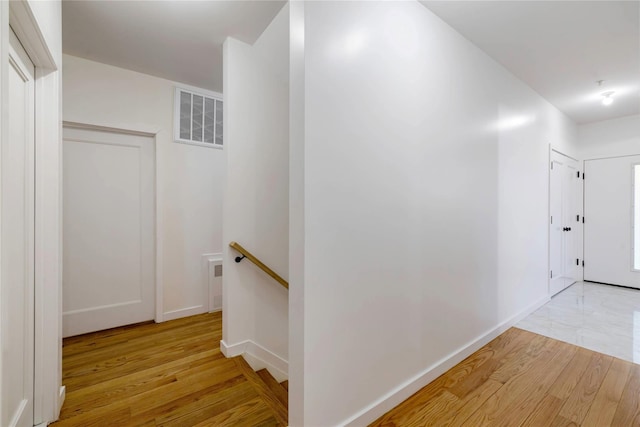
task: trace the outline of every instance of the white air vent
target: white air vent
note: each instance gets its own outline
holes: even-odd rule
[[[208,275],[209,297],[209,312],[222,310],[222,259],[217,259],[211,260],[208,260]]]
[[[208,294],[208,308],[209,312],[222,310],[222,285],[223,271],[222,254],[218,253],[202,254],[203,280],[204,278],[203,289],[204,300],[206,300]]]
[[[209,147],[222,148],[223,144],[223,101],[215,97],[180,88],[176,88],[175,94],[174,123],[174,138],[176,142],[185,143]]]

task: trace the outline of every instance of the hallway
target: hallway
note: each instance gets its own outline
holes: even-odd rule
[[[218,349],[222,323],[221,312],[189,317],[160,324],[146,323],[66,339],[64,345],[64,384],[68,387],[60,421],[53,426],[269,426],[286,425],[286,392],[271,389],[263,371],[254,372],[241,357],[226,359]],[[637,397],[640,392],[640,365],[635,364],[516,328],[511,328],[372,424],[376,426],[440,426],[471,425],[510,426],[517,425],[540,426],[544,425],[623,426],[640,425],[640,408]]]

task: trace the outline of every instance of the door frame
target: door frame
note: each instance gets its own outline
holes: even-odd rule
[[[34,265],[35,269],[34,290],[35,309],[34,322],[34,424],[45,424],[58,418],[65,391],[61,384],[62,377],[61,364],[62,353],[61,330],[61,191],[61,171],[60,72],[61,64],[56,63],[53,47],[48,45],[43,32],[28,1],[20,0],[9,2],[0,2],[0,55],[3,59],[8,55],[9,43],[9,31],[13,30],[35,66],[34,88],[35,92],[35,186]],[[7,97],[3,96],[8,90],[8,61],[2,60],[0,68],[0,140],[5,141],[8,137],[7,121],[9,112]]]
[[[548,246],[547,251],[547,293],[550,298],[551,296],[551,279],[550,275],[551,265],[551,226],[550,222],[551,210],[551,170],[552,156],[554,152],[569,159],[576,161],[582,175],[584,172],[584,161],[581,161],[555,148],[549,143],[548,159],[547,166],[548,170],[547,179],[547,191],[548,195],[547,200],[548,204],[547,208],[547,242]],[[578,234],[578,245],[584,261],[584,227],[580,222],[580,231]],[[581,209],[580,216],[584,217],[584,182],[581,187],[581,191],[578,192],[579,199],[577,204]],[[580,266],[579,280],[584,280],[584,268]]]
[[[155,268],[155,281],[154,285],[155,295],[155,322],[159,323],[163,321],[163,264],[162,247],[163,229],[162,200],[160,188],[160,175],[159,147],[157,133],[103,126],[91,124],[66,121],[62,122],[63,127],[76,129],[108,132],[129,135],[147,137],[153,139],[154,149],[154,198],[155,202],[153,215],[155,232],[154,236]]]

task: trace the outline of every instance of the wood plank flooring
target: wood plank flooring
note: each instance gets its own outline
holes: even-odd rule
[[[65,339],[63,349],[63,383],[68,389],[60,420],[53,427],[80,426],[283,426],[287,424],[287,383],[280,385],[265,371],[254,372],[241,357],[227,359],[218,351],[221,334],[221,313],[213,313],[157,324],[151,323],[120,328]],[[516,328],[511,328],[372,424],[372,426],[595,426],[640,427],[640,365],[628,362]]]
[[[151,323],[129,326],[65,339],[63,346],[63,383],[66,387],[66,397],[59,420],[53,427],[83,426],[287,426],[287,408],[283,404],[282,393],[276,394],[270,389],[279,386],[265,371],[259,375],[252,370],[241,357],[226,359],[219,350],[222,323],[221,312],[190,317],[158,324]]]
[[[512,328],[457,365],[370,425],[387,427],[396,426],[533,426],[584,426],[603,427],[610,426],[629,427],[640,426],[640,365],[635,364],[516,328]]]

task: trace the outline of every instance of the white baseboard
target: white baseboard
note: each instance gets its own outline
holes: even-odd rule
[[[57,421],[59,418],[60,413],[64,402],[66,397],[66,386],[61,386],[59,389],[58,403],[57,407],[57,411],[53,420],[43,422],[39,424],[34,425],[34,427],[47,427],[48,424]]]
[[[207,307],[203,305],[198,305],[200,306],[196,306],[165,312],[163,314],[163,321],[167,321],[199,314],[206,313],[207,311]]]
[[[549,301],[549,297],[545,296],[512,317],[446,356],[409,380],[399,386],[351,417],[338,425],[344,426],[360,426],[369,424],[395,407],[428,384],[505,331]]]
[[[66,386],[62,385],[64,386],[61,386],[59,391],[58,406],[58,414],[59,414],[61,410],[66,397]]]
[[[10,422],[9,421],[8,427],[16,427],[24,424],[27,417],[27,413],[26,408],[27,408],[28,400],[26,399],[22,399]]]
[[[266,368],[273,377],[279,382],[288,380],[288,362],[275,354],[256,343],[250,340],[246,340],[236,344],[228,345],[224,340],[220,340],[220,346],[221,352],[228,358],[238,356],[242,356],[255,371]]]

